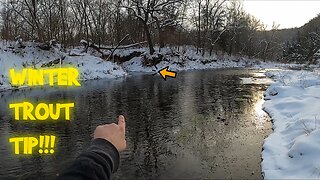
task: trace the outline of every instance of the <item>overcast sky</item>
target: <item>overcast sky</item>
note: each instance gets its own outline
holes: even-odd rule
[[[271,29],[272,27],[273,21],[280,25],[280,29],[287,28],[300,27],[306,23],[312,18],[317,16],[320,12],[320,0],[309,0],[301,1],[303,0],[298,1],[286,0],[244,0],[243,4],[245,11],[253,15],[259,19],[268,26],[267,29]]]

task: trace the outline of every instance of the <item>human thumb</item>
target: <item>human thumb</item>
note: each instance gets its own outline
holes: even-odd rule
[[[125,134],[125,128],[126,124],[125,121],[125,117],[122,115],[121,114],[118,118],[118,126],[120,127],[124,134]]]

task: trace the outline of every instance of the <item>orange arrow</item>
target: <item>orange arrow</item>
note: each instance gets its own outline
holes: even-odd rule
[[[169,71],[168,68],[169,70],[169,66],[168,66],[164,68],[159,71],[159,74],[162,76],[165,81],[167,77],[177,78],[176,77],[176,75],[177,73],[173,71]]]

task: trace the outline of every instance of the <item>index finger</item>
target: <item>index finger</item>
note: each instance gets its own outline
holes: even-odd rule
[[[125,117],[122,115],[121,114],[118,118],[118,126],[120,127],[124,134],[125,134],[125,128],[126,124],[125,121]]]

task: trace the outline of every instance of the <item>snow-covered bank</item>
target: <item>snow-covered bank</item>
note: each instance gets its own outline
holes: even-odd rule
[[[84,53],[84,47],[77,47],[73,49],[62,50],[58,44],[46,50],[39,48],[39,43],[29,42],[19,42],[24,45],[18,43],[1,41],[0,45],[0,91],[14,88],[10,85],[9,72],[10,68],[20,69],[27,67],[39,68],[58,67],[64,67],[69,66],[76,67],[80,73],[80,79],[83,80],[120,77],[132,72],[156,72],[161,69],[168,66],[170,70],[179,71],[197,69],[237,68],[268,68],[291,67],[301,67],[301,65],[295,64],[282,64],[238,57],[222,55],[213,55],[205,54],[204,56],[197,54],[195,47],[186,46],[179,48],[163,48],[159,53],[159,50],[153,55],[148,54],[148,49],[143,47],[139,48],[121,49],[114,50],[113,57],[110,50],[104,50],[98,51],[93,48],[89,48]],[[111,57],[108,62],[106,57]],[[151,65],[156,63],[156,66]]]
[[[262,171],[266,179],[320,179],[320,90],[320,77],[317,71],[312,72],[304,71],[274,71],[266,73],[270,77],[277,81],[271,85],[265,93],[265,99],[267,100],[264,104],[264,110],[272,117],[274,132],[268,137],[264,141],[262,156]]]
[[[296,64],[286,64],[271,62],[264,62],[260,60],[256,59],[251,59],[239,57],[223,55],[214,55],[205,54],[204,56],[198,55],[196,49],[188,47],[178,53],[169,48],[162,49],[160,54],[166,59],[162,61],[154,67],[145,67],[143,61],[144,63],[144,57],[136,57],[128,61],[123,63],[122,67],[130,72],[153,72],[159,69],[169,66],[171,70],[179,71],[190,70],[194,70],[226,68],[283,68],[293,67],[292,68],[298,67],[302,67],[302,65]],[[126,53],[119,51],[117,53],[121,55]],[[148,58],[151,55],[147,55]]]
[[[25,67],[30,67],[39,69],[42,66],[54,61],[56,62],[48,67],[76,67],[79,71],[80,75],[80,80],[98,79],[105,78],[113,78],[123,76],[127,74],[122,67],[112,62],[105,61],[100,58],[87,53],[82,53],[77,49],[72,50],[70,53],[60,51],[58,47],[53,48],[49,50],[43,50],[39,49],[35,43],[29,42],[23,44],[27,47],[21,48],[17,48],[13,42],[6,44],[2,41],[0,48],[0,91],[14,88],[10,84],[9,74],[9,70],[12,68],[19,70]],[[59,59],[62,59],[62,64],[60,64]],[[48,68],[47,66],[42,68]]]

